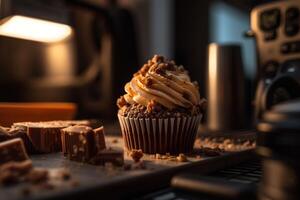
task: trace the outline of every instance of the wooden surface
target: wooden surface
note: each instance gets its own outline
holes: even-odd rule
[[[189,162],[182,162],[166,160],[159,160],[147,155],[143,157],[146,169],[135,169],[126,171],[122,168],[115,168],[100,166],[96,166],[70,161],[63,157],[62,153],[37,155],[31,156],[34,166],[39,167],[45,167],[51,169],[64,167],[71,171],[73,179],[79,182],[78,186],[63,185],[58,187],[53,190],[34,191],[30,196],[25,197],[22,193],[23,188],[28,186],[24,183],[17,186],[5,187],[0,187],[0,199],[6,200],[25,199],[53,199],[51,198],[76,199],[88,198],[115,199],[129,197],[160,188],[168,185],[171,178],[174,174],[184,171],[194,171],[197,173],[206,173],[220,169],[248,159],[253,156],[251,149],[239,152],[231,153],[225,153],[224,155],[215,157],[203,157],[199,158],[193,157],[188,157]],[[123,142],[121,138],[117,136],[106,136],[108,146],[111,146],[116,149],[123,149]],[[125,163],[129,164],[133,163],[132,159],[125,153]]]

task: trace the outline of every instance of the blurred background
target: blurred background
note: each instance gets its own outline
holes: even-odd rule
[[[192,79],[199,81],[201,97],[206,97],[206,85],[207,45],[212,42],[225,43],[237,43],[241,45],[244,70],[246,81],[246,98],[247,110],[251,113],[251,102],[254,97],[256,73],[256,55],[254,39],[244,38],[244,34],[250,27],[250,12],[253,7],[268,1],[260,0],[133,0],[25,0],[0,0],[0,15],[1,19],[0,34],[0,102],[75,102],[79,107],[78,118],[102,118],[111,119],[115,117],[117,107],[115,103],[117,98],[124,93],[124,84],[130,80],[133,73],[155,54],[160,54],[175,60],[177,64],[183,65],[190,73]]]

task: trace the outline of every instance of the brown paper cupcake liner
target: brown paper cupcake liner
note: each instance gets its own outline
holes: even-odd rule
[[[161,118],[156,119],[146,118],[131,118],[118,115],[119,120],[123,137],[125,144],[126,150],[138,149],[142,149],[144,153],[159,153],[163,154],[168,153],[174,154],[181,153],[187,153],[192,151],[198,127],[203,114],[201,114],[191,117],[185,117],[169,118],[165,119]]]

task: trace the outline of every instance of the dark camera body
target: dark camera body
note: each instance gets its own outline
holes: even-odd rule
[[[258,57],[258,65],[257,74],[258,84],[256,94],[256,117],[261,118],[262,113],[278,103],[293,99],[300,97],[300,1],[292,0],[290,1],[280,1],[259,6],[254,9],[251,13],[251,28],[256,38]]]

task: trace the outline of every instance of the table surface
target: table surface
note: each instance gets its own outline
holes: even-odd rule
[[[48,199],[61,197],[73,199],[77,196],[79,198],[82,193],[96,197],[102,193],[107,197],[111,194],[112,198],[128,197],[134,193],[148,189],[159,187],[168,184],[172,176],[176,173],[188,170],[196,170],[203,173],[211,171],[215,169],[221,168],[247,158],[253,150],[249,149],[238,152],[225,153],[221,156],[213,157],[202,157],[188,156],[188,162],[181,162],[165,159],[156,159],[149,155],[145,155],[142,159],[147,169],[139,169],[125,170],[121,167],[96,166],[68,160],[60,153],[37,155],[30,156],[35,167],[43,167],[51,169],[62,168],[69,169],[72,175],[72,180],[79,183],[76,187],[72,184],[67,182],[52,190],[35,190],[28,196],[24,196],[23,191],[28,185],[24,183],[16,186],[4,187],[0,187],[0,199],[10,200],[23,199]],[[123,149],[123,141],[121,137],[117,136],[107,136],[106,139],[107,146],[111,146],[115,149]],[[132,159],[124,151],[125,164],[133,164]],[[118,190],[118,193],[105,191],[105,188]]]

